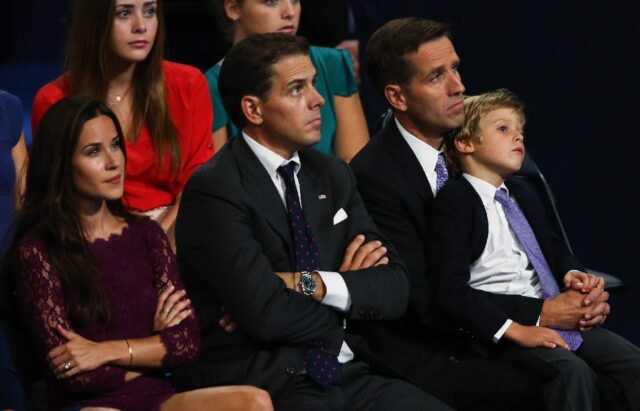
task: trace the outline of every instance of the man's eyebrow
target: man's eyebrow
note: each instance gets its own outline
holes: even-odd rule
[[[426,75],[426,77],[429,77],[434,74],[438,74],[444,72],[445,70],[445,69],[444,65],[440,65],[430,70]]]
[[[292,80],[286,84],[286,87],[290,87],[291,85],[302,84],[306,83],[308,80],[305,78],[298,78]]]

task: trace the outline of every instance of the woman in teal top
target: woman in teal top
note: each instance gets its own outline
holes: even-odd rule
[[[315,148],[327,153],[334,154],[347,162],[365,145],[369,138],[367,127],[352,69],[351,60],[348,52],[344,50],[311,46],[310,57],[317,71],[317,77],[314,85],[326,102],[321,108],[322,121],[321,130],[322,138]],[[235,44],[250,34],[272,32],[281,32],[296,35],[301,8],[299,0],[216,0],[218,20]],[[205,76],[208,82],[215,113],[213,129],[214,140],[217,149],[225,143],[227,138],[238,134],[239,130],[229,119],[223,105],[218,89],[218,79],[222,60],[206,72]]]

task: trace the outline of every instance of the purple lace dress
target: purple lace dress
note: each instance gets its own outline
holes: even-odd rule
[[[78,330],[72,327],[64,307],[64,291],[55,268],[51,266],[44,243],[34,235],[25,235],[19,243],[19,259],[17,296],[24,319],[40,348],[43,360],[50,350],[66,342],[54,328],[58,323],[92,341],[144,338],[152,335],[153,320],[159,292],[172,283],[177,289],[183,289],[174,255],[164,233],[156,223],[150,220],[139,220],[106,240],[97,240],[90,245],[91,252],[104,277],[105,292],[110,305],[110,322],[104,327],[94,323]],[[63,409],[72,405],[101,406],[134,411],[158,410],[160,404],[175,392],[158,370],[150,370],[138,378],[124,382],[126,369],[116,366],[106,365],[99,368],[62,380],[57,380],[47,366],[47,399],[52,409]],[[198,356],[200,343],[196,319],[193,313],[180,324],[159,332],[167,353],[161,362],[164,367],[194,362]]]

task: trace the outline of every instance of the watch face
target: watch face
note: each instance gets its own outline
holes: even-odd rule
[[[310,295],[314,293],[316,288],[316,283],[312,276],[310,275],[303,275],[300,280],[300,284],[303,292],[306,295]]]

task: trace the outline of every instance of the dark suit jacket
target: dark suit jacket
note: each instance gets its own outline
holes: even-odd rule
[[[439,306],[456,320],[488,343],[503,324],[509,318],[526,325],[535,325],[540,313],[543,300],[525,297],[496,294],[481,295],[476,292],[468,285],[470,274],[469,266],[479,258],[486,245],[488,234],[488,222],[485,208],[478,194],[466,179],[450,179],[440,191],[433,205],[430,238],[430,247],[431,275],[436,293],[436,300]],[[582,265],[567,249],[559,237],[554,234],[541,204],[532,190],[521,181],[511,178],[505,181],[511,195],[517,202],[529,222],[544,255],[561,288],[563,275],[571,269],[585,269]]]
[[[430,275],[431,265],[429,236],[433,229],[430,218],[434,198],[426,176],[413,152],[400,133],[394,121],[389,121],[356,156],[350,164],[358,181],[358,188],[371,215],[380,229],[396,247],[409,272],[410,278],[410,293],[409,304],[406,314],[400,320],[360,324],[359,332],[364,335],[376,354],[394,366],[416,384],[442,398],[454,398],[458,369],[457,365],[461,359],[480,355],[486,357],[495,344],[488,345],[476,338],[472,329],[452,320],[441,311],[434,302],[434,289]],[[468,293],[481,301],[489,301],[515,320],[525,323],[535,322],[540,311],[541,301],[529,298],[498,295],[472,289]],[[458,261],[468,267],[468,260]]]
[[[394,121],[389,121],[354,158],[350,163],[358,182],[358,188],[371,215],[380,229],[396,247],[410,274],[410,297],[406,314],[400,320],[358,324],[358,331],[365,336],[375,353],[397,368],[415,383],[443,398],[451,398],[455,390],[450,378],[443,378],[443,370],[454,373],[457,355],[468,350],[467,344],[460,331],[449,324],[431,307],[431,287],[427,273],[429,268],[427,235],[430,229],[428,219],[434,198],[426,176],[413,152],[400,133]],[[436,386],[441,381],[441,388]]]
[[[316,238],[320,259],[320,270],[337,271],[346,247],[357,234],[364,234],[368,240],[379,239],[389,248],[389,265],[342,273],[352,300],[351,310],[344,315],[301,294],[287,289],[274,272],[295,271],[293,243],[285,207],[265,169],[242,138],[234,138],[215,156],[192,175],[183,192],[176,230],[179,266],[201,325],[203,346],[200,364],[177,372],[176,379],[181,387],[244,383],[266,388],[274,397],[286,389],[293,376],[302,366],[296,347],[310,345],[337,355],[345,339],[356,356],[375,363],[362,340],[343,330],[343,319],[388,319],[400,317],[406,308],[408,296],[407,272],[393,248],[379,233],[356,190],[355,181],[347,165],[341,161],[312,149],[300,150],[301,169],[298,175],[305,217]],[[240,330],[227,334],[217,323],[223,314],[221,307],[234,316]],[[332,218],[341,207],[348,214],[347,219],[335,225]]]

